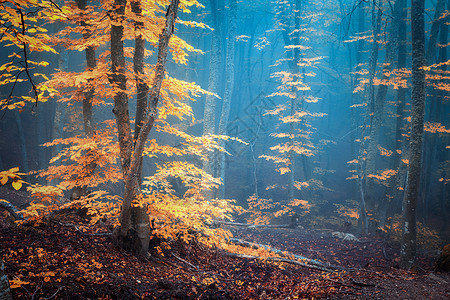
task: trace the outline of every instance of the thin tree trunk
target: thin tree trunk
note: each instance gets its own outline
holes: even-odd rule
[[[432,23],[432,25],[430,31],[429,37],[426,54],[426,62],[428,65],[432,64],[435,60],[437,51],[435,50],[439,49],[436,46],[438,38],[438,34],[440,26],[443,21],[443,19],[441,19],[443,13],[445,9],[445,0],[437,0],[434,17]]]
[[[294,200],[295,196],[295,185],[296,168],[295,157],[295,153],[292,149],[289,153],[290,167],[288,186],[288,201],[290,202]],[[295,0],[294,21],[294,30],[293,45],[300,45],[300,37],[299,33],[300,29],[300,22],[302,6],[302,0]],[[293,117],[297,112],[303,109],[303,100],[300,99],[301,97],[299,89],[295,85],[294,88],[295,98],[291,99],[291,111],[290,115]],[[297,75],[300,71],[298,65],[300,61],[300,52],[298,48],[293,48],[293,61],[291,65],[291,68],[294,75],[293,78],[293,82],[299,81],[298,75]],[[290,132],[291,146],[293,145],[295,135],[296,127],[296,123],[294,122],[289,123],[290,128]],[[302,160],[303,164],[304,178],[305,179],[307,173],[306,168],[306,164],[304,160]]]
[[[92,108],[92,101],[94,94],[94,88],[91,88],[83,92],[84,96],[82,106],[83,122],[84,130],[86,137],[91,138],[93,137],[93,130],[94,132],[92,116],[93,115]],[[91,71],[96,67],[96,57],[95,48],[92,46],[88,46],[85,50],[86,66],[86,70]],[[71,199],[77,199],[81,197],[86,195],[87,191],[87,185],[82,185],[80,186],[76,186],[72,191]],[[97,166],[96,162],[92,162],[86,166],[85,173],[80,180],[84,181],[83,179],[87,177],[91,177],[95,170]],[[88,40],[91,35],[89,25],[85,21],[81,21],[80,27],[81,25],[84,29],[83,34],[83,39]],[[84,10],[86,9],[87,1],[85,0],[77,0],[76,2],[79,9]]]
[[[368,69],[369,73],[369,81],[368,86],[369,92],[368,115],[369,122],[365,126],[371,125],[370,126],[369,136],[372,131],[374,111],[375,109],[375,88],[373,84],[377,67],[379,48],[379,38],[381,27],[381,22],[382,12],[381,7],[378,7],[377,1],[374,0],[372,6],[372,31],[373,39]],[[366,159],[364,162],[363,174],[361,180],[364,185],[364,196],[366,204],[368,203],[372,203],[373,185],[373,181],[368,179],[367,175],[374,171],[375,168],[373,160]],[[364,135],[361,140],[360,147],[365,147]],[[364,153],[364,149],[360,149],[360,153]],[[363,164],[362,158],[358,163]],[[369,152],[368,148],[366,152]]]
[[[387,219],[390,216],[389,211],[393,211],[392,207],[399,201],[397,201],[400,190],[397,188],[401,186],[401,178],[403,177],[405,169],[401,167],[401,159],[403,154],[406,150],[404,146],[403,130],[404,122],[403,123],[407,88],[399,87],[397,91],[397,105],[396,116],[394,148],[393,156],[392,169],[397,171],[398,173],[390,178],[388,184],[384,198],[389,200],[389,204],[385,207],[387,211],[383,213]],[[401,70],[401,69],[406,68],[406,58],[407,54],[406,43],[406,19],[407,15],[406,10],[406,0],[398,0],[399,10],[398,35],[397,44],[398,42],[398,52],[397,69]],[[387,220],[380,220],[380,225],[384,226]]]
[[[400,266],[405,269],[409,269],[415,263],[416,249],[416,210],[420,179],[421,167],[422,140],[423,134],[424,112],[425,100],[426,96],[425,91],[425,71],[422,67],[426,64],[424,40],[425,39],[424,28],[424,0],[412,0],[411,9],[412,56],[412,108],[410,148],[407,185],[403,207],[403,228],[400,255]]]
[[[378,147],[379,133],[381,129],[383,120],[385,99],[388,91],[389,85],[385,84],[380,84],[378,87],[373,108],[373,113],[367,151],[366,175],[375,174],[376,170],[376,160],[378,152]],[[394,5],[393,17],[391,21],[389,37],[385,46],[386,50],[385,60],[383,65],[381,81],[389,81],[389,74],[393,67],[394,63],[394,56],[398,42],[398,23],[400,20],[400,8],[399,1],[397,0]],[[374,179],[370,177],[366,177],[368,201],[368,209],[377,215],[377,214],[384,209],[378,207],[386,207],[385,198],[378,200],[374,199],[375,189]],[[379,224],[375,222],[372,224],[375,228],[369,228],[372,230],[376,229]],[[381,218],[374,218],[378,220]]]
[[[440,201],[439,205],[441,208],[441,214],[444,220],[441,228],[441,232],[445,232],[450,216],[448,207],[450,203],[445,199],[449,199],[449,184],[446,184],[444,181],[440,183]],[[450,22],[450,17],[449,15],[441,22],[440,37],[440,45],[447,45],[448,41],[448,37],[449,29],[447,24]],[[447,47],[440,47],[439,54],[439,61],[444,62],[448,60]],[[444,102],[447,92],[441,91],[438,99],[440,104]],[[442,164],[449,160],[450,155],[449,155],[448,150],[440,160]],[[448,169],[443,168],[442,174],[442,178],[449,178]],[[447,137],[443,139],[443,144],[450,145],[450,138],[447,134]],[[443,64],[440,68],[444,74],[447,70],[447,65]],[[447,0],[447,10],[450,10],[450,0]],[[443,82],[445,83],[449,83],[448,79]]]
[[[430,171],[436,161],[436,152],[438,146],[436,142],[438,136],[434,133],[424,132],[424,140],[423,159],[424,171],[422,174],[422,186],[421,199],[423,203],[422,216],[423,223],[427,224],[429,205],[428,200],[430,198],[425,196],[431,194],[431,176],[426,176]],[[428,44],[426,52],[426,62],[428,66],[436,62],[436,54],[440,54],[437,50],[437,43],[439,35],[439,30],[441,23],[445,23],[443,18],[441,18],[445,8],[445,0],[438,0],[436,5],[435,12],[429,36]],[[427,94],[432,96],[428,106],[425,112],[425,119],[429,122],[439,122],[438,116],[440,113],[440,92],[432,86],[427,87]]]
[[[136,82],[137,93],[136,106],[135,128],[134,135],[134,142],[138,138],[141,127],[147,112],[147,99],[149,88],[143,77],[144,73],[145,42],[145,40],[142,35],[141,30],[144,30],[143,26],[143,22],[135,21],[135,45],[133,61],[134,65],[134,71]],[[139,1],[131,1],[131,6],[133,13],[135,13],[136,17],[142,17],[142,9]],[[139,183],[142,178],[142,163],[143,157],[141,157],[140,167],[138,173]]]
[[[210,0],[211,6],[211,11],[214,31],[212,32],[211,49],[209,71],[208,91],[217,94],[219,93],[219,76],[222,54],[221,31],[221,16],[223,12],[221,10],[218,6],[217,0]],[[203,132],[204,135],[215,134],[216,131],[215,126],[216,121],[215,116],[216,104],[217,98],[211,94],[206,96],[204,111]],[[209,153],[208,158],[203,164],[203,170],[207,173],[216,176],[214,170],[215,152]],[[204,191],[206,200],[212,199],[213,197],[214,191],[208,190],[209,191]]]
[[[218,133],[220,135],[226,135],[226,130],[229,118],[232,96],[234,88],[234,64],[235,48],[236,26],[236,22],[237,0],[230,0],[229,17],[229,29],[227,43],[225,68],[226,78],[226,83],[219,126]],[[220,189],[220,195],[223,199],[225,195],[225,153],[220,151],[218,161],[219,175],[222,180],[223,184]],[[221,146],[225,146],[223,142]]]
[[[379,134],[382,126],[382,122],[384,111],[384,105],[389,86],[385,84],[381,84],[378,88],[373,107],[373,113],[369,138],[367,161],[366,170],[366,175],[373,174],[376,172],[376,163]],[[382,76],[381,81],[389,81],[389,74],[393,67],[394,57],[398,43],[398,25],[400,21],[400,15],[401,5],[399,5],[399,1],[396,1],[394,5],[393,17],[391,21],[391,27],[390,32],[386,46],[386,54],[385,61],[383,65]],[[378,223],[384,223],[385,211],[388,206],[388,199],[384,197],[382,199],[378,200],[374,198],[375,190],[374,178],[366,177],[368,201],[369,210],[376,214],[378,222],[371,223],[372,227],[371,230],[376,229],[380,224]]]
[[[22,124],[22,119],[18,109],[14,109],[14,116],[16,124],[18,131],[18,135],[20,143],[20,155],[22,163],[22,169],[21,171],[25,173],[29,172],[28,155],[26,142],[24,130]]]
[[[52,140],[60,139],[63,138],[63,132],[65,120],[66,104],[60,101],[56,101],[55,106],[55,111],[53,119]],[[57,52],[59,53],[58,58],[58,69],[64,71],[68,71],[68,50],[61,46],[58,46]],[[62,149],[62,145],[54,145],[51,150],[51,157],[55,157]],[[58,23],[55,31],[58,32],[62,28],[62,24]],[[58,166],[61,164],[60,159],[54,162]],[[57,179],[55,179],[51,182],[58,183]]]
[[[356,52],[356,60],[355,75],[351,89],[353,92],[355,85],[357,85],[361,76],[359,73],[362,70],[363,52],[365,48],[365,42],[361,39],[357,41]],[[355,157],[358,153],[357,143],[355,141],[357,137],[357,132],[358,122],[357,115],[355,109],[351,108],[351,131],[350,135],[351,143],[351,157]],[[365,29],[365,2],[361,1],[358,6],[358,33],[362,33]],[[351,106],[361,101],[361,97],[357,97],[357,93],[352,92],[351,101]],[[354,197],[357,198],[359,187],[357,183],[354,187]],[[359,101],[355,100],[358,99]]]

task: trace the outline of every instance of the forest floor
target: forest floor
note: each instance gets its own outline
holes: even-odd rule
[[[284,263],[263,261],[259,259],[236,258],[217,251],[208,249],[194,242],[187,246],[173,245],[172,249],[163,257],[154,256],[149,260],[140,259],[115,247],[109,236],[95,236],[81,233],[69,223],[81,228],[86,224],[73,216],[56,221],[48,222],[38,227],[19,227],[0,218],[0,255],[5,263],[7,276],[13,285],[12,291],[14,299],[450,299],[450,274],[432,272],[435,257],[423,254],[419,255],[417,268],[412,271],[403,271],[396,268],[398,260],[398,250],[391,247],[378,238],[369,237],[352,242],[333,237],[330,232],[295,229],[233,229],[235,237],[262,244],[266,244],[301,255],[348,268],[337,272],[327,272]]]

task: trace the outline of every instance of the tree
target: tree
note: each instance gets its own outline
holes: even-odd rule
[[[223,1],[210,0],[211,9],[212,27],[213,29],[211,41],[211,51],[209,68],[208,91],[217,95],[219,91],[219,80],[222,52],[222,42],[221,38],[222,32]],[[209,135],[216,133],[215,125],[216,121],[215,114],[217,96],[211,94],[207,94],[205,102],[203,124],[203,135]],[[215,153],[209,153],[208,158],[204,163],[203,170],[209,174],[215,174],[215,168],[214,164],[216,164]],[[214,198],[212,190],[206,197],[211,199]]]
[[[170,124],[168,117],[193,120],[192,108],[184,102],[207,92],[196,85],[169,77],[166,71],[167,56],[170,49],[174,62],[186,64],[187,52],[200,52],[173,34],[177,23],[190,26],[205,27],[202,23],[184,21],[177,18],[179,8],[188,13],[191,5],[201,6],[197,1],[133,1],[129,6],[126,0],[106,1],[89,5],[86,1],[80,0],[75,3],[69,2],[62,9],[66,14],[67,22],[75,24],[59,31],[51,41],[63,45],[69,50],[85,51],[87,68],[82,72],[57,71],[49,80],[36,87],[50,92],[43,99],[58,97],[60,101],[71,103],[82,102],[85,134],[52,141],[46,146],[63,145],[64,147],[50,162],[63,161],[61,165],[53,165],[39,173],[51,181],[57,177],[62,183],[56,187],[44,187],[33,185],[29,188],[37,198],[23,213],[29,221],[33,215],[41,217],[56,209],[71,207],[85,207],[95,223],[102,216],[118,216],[117,197],[109,195],[104,191],[94,191],[89,195],[84,195],[88,187],[95,188],[108,183],[123,180],[124,188],[115,238],[121,246],[146,256],[151,232],[149,213],[156,213],[151,222],[156,226],[167,224],[158,233],[166,237],[187,239],[202,230],[208,231],[207,225],[216,217],[222,217],[231,211],[224,201],[203,202],[198,191],[218,186],[219,181],[186,161],[167,161],[157,167],[157,173],[146,179],[147,191],[145,197],[141,190],[143,156],[198,156],[205,160],[205,153],[214,149],[224,151],[212,137],[195,137],[187,134]],[[93,106],[106,104],[111,98],[114,104],[115,125],[108,120],[98,124],[93,124]],[[180,142],[179,146],[159,145],[155,139],[148,140],[148,135],[154,127],[159,131],[175,136]],[[63,188],[74,189],[79,188],[82,192],[70,203],[62,203],[58,200]],[[176,197],[168,182],[171,177],[179,177],[188,190],[184,194]],[[136,123],[134,137],[131,130],[130,103],[131,97],[136,91],[137,97]],[[144,61],[150,52],[145,49],[145,40],[151,41],[151,45],[157,49],[157,58],[155,66]],[[129,62],[130,52],[124,40],[130,36],[135,37],[133,68]],[[228,235],[222,230],[218,230],[225,233],[205,234],[211,240]],[[49,13],[46,18],[50,23],[59,20]],[[115,164],[118,152],[120,160],[120,170]],[[189,209],[202,213],[188,215]],[[14,181],[15,187],[23,181]],[[189,227],[197,230],[188,232]],[[105,47],[110,43],[110,51]],[[113,138],[117,133],[117,143]],[[147,103],[148,92],[151,97]],[[179,235],[176,230],[183,230]],[[154,226],[153,231],[158,232]]]
[[[148,135],[153,127],[157,114],[157,109],[162,82],[164,78],[170,37],[173,33],[178,11],[179,0],[173,0],[167,9],[166,18],[166,23],[159,37],[158,56],[149,100],[148,111],[144,116],[141,128],[133,148],[128,111],[128,101],[126,93],[125,61],[123,45],[123,20],[126,2],[122,0],[116,0],[114,8],[115,18],[112,22],[118,22],[117,26],[113,23],[111,30],[111,50],[112,74],[111,83],[117,86],[118,90],[114,96],[114,111],[118,131],[121,163],[125,186],[120,218],[120,231],[117,235],[123,246],[130,237],[133,242],[140,241],[136,250],[142,255],[147,255],[150,236],[150,225],[146,206],[132,206],[132,201],[141,194],[139,178],[139,171],[141,167],[144,148]]]
[[[426,64],[425,53],[424,12],[424,0],[412,0],[411,9],[412,56],[412,108],[411,127],[410,148],[406,191],[403,203],[403,226],[400,256],[400,264],[402,268],[408,269],[414,264],[416,252],[416,211],[421,169],[422,140],[423,134],[425,98],[425,71],[424,67]]]
[[[234,87],[235,68],[234,63],[236,36],[236,24],[237,2],[236,0],[230,0],[230,7],[228,23],[228,37],[226,45],[226,51],[225,72],[226,76],[225,83],[225,89],[220,118],[219,122],[218,135],[227,135],[226,129],[229,121],[230,109]],[[217,163],[218,169],[218,174],[223,181],[225,180],[225,152],[220,152]],[[224,198],[225,194],[224,185],[223,185],[220,197]],[[223,143],[221,147],[224,147]]]

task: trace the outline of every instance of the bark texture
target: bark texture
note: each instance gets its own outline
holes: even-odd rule
[[[93,136],[94,130],[93,122],[92,118],[93,114],[92,107],[93,107],[92,102],[94,94],[94,88],[91,88],[83,92],[84,96],[82,105],[83,123],[85,135],[90,138]],[[89,46],[85,49],[86,67],[87,71],[91,71],[97,66],[95,47]],[[77,199],[81,197],[86,195],[87,191],[87,185],[81,186],[76,186],[72,191],[71,199]],[[89,18],[84,13],[80,24],[83,28],[83,39],[87,41],[91,36],[91,31],[89,26],[84,19]],[[85,173],[82,177],[91,177],[95,170],[97,166],[96,162],[93,162],[86,166]],[[86,9],[87,1],[85,0],[77,0],[76,2],[79,9],[84,10]],[[93,81],[90,78],[88,82]],[[83,178],[79,178],[79,179],[84,181]]]
[[[411,129],[410,147],[407,184],[403,205],[403,216],[404,220],[401,245],[400,254],[400,266],[405,269],[409,269],[414,264],[416,253],[416,209],[420,179],[423,129],[425,100],[425,70],[422,68],[425,64],[425,49],[424,42],[425,38],[424,29],[424,0],[412,0],[411,9],[412,56],[412,106]]]
[[[371,128],[369,136],[369,142],[367,150],[366,175],[372,174],[376,174],[376,160],[378,152],[378,144],[380,132],[382,127],[385,103],[386,98],[389,87],[389,84],[379,84],[373,104]],[[400,20],[400,1],[397,0],[394,5],[393,19],[391,20],[389,36],[385,47],[386,49],[386,53],[382,71],[381,82],[389,82],[390,71],[393,69],[394,61],[394,56],[397,50],[398,42],[398,24]],[[373,177],[366,177],[367,188],[366,190],[368,210],[378,214],[382,209],[378,208],[385,205],[385,199],[378,200],[373,197],[375,193],[375,185]],[[375,220],[371,225],[370,231],[374,231],[379,225]],[[379,216],[376,219],[380,220]]]
[[[134,21],[135,29],[135,45],[133,61],[134,72],[135,76],[137,93],[136,102],[135,128],[134,135],[134,140],[136,141],[139,135],[140,130],[147,112],[147,100],[149,88],[143,77],[144,73],[145,42],[142,33],[144,23],[140,21]],[[140,1],[133,1],[131,4],[131,8],[137,19],[138,18],[142,18],[142,9]],[[140,167],[138,173],[139,177],[139,181],[141,181],[142,175],[142,162],[143,158],[141,157]]]
[[[234,64],[235,48],[236,26],[236,22],[237,0],[230,0],[229,17],[229,29],[227,43],[226,54],[225,71],[226,83],[222,108],[218,131],[219,135],[226,135],[226,129],[228,124],[230,111],[232,94],[234,89],[234,72],[235,68]],[[225,152],[220,152],[218,161],[219,173],[220,178],[221,178],[225,184]],[[221,195],[224,199],[224,183],[221,188]]]
[[[128,97],[126,91],[125,60],[124,54],[123,31],[124,14],[125,12],[126,0],[115,0],[114,2],[112,18],[111,33],[111,62],[112,64],[110,76],[110,81],[116,90],[114,97],[114,106],[113,111],[115,115],[118,130],[120,153],[120,160],[122,168],[122,172],[126,175],[128,172],[132,150],[132,143],[128,103]]]
[[[211,49],[209,72],[208,91],[217,94],[219,93],[219,77],[222,53],[222,46],[221,37],[222,31],[221,27],[222,11],[217,0],[210,0],[211,6],[211,12],[214,31],[212,32]],[[215,125],[216,121],[215,117],[216,103],[217,100],[215,96],[207,94],[205,102],[203,126],[203,135],[215,134],[216,130]],[[208,156],[208,160],[203,163],[203,170],[207,173],[215,176],[214,167],[215,153],[211,152]],[[214,198],[213,191],[205,191],[205,197],[207,200]]]

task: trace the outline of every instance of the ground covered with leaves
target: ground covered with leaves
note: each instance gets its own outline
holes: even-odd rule
[[[14,299],[314,299],[450,299],[450,274],[433,272],[434,256],[429,253],[420,253],[417,268],[408,272],[397,269],[398,249],[374,237],[351,241],[332,236],[328,230],[315,231],[300,229],[248,229],[230,228],[238,238],[275,247],[311,258],[341,266],[346,269],[334,272],[326,272],[280,262],[270,262],[259,259],[237,258],[216,249],[208,249],[194,241],[189,245],[172,244],[172,248],[162,256],[155,255],[149,260],[140,259],[115,247],[109,235],[90,235],[88,227],[79,218],[66,217],[46,222],[38,227],[17,226],[0,219],[0,255],[4,260]]]

